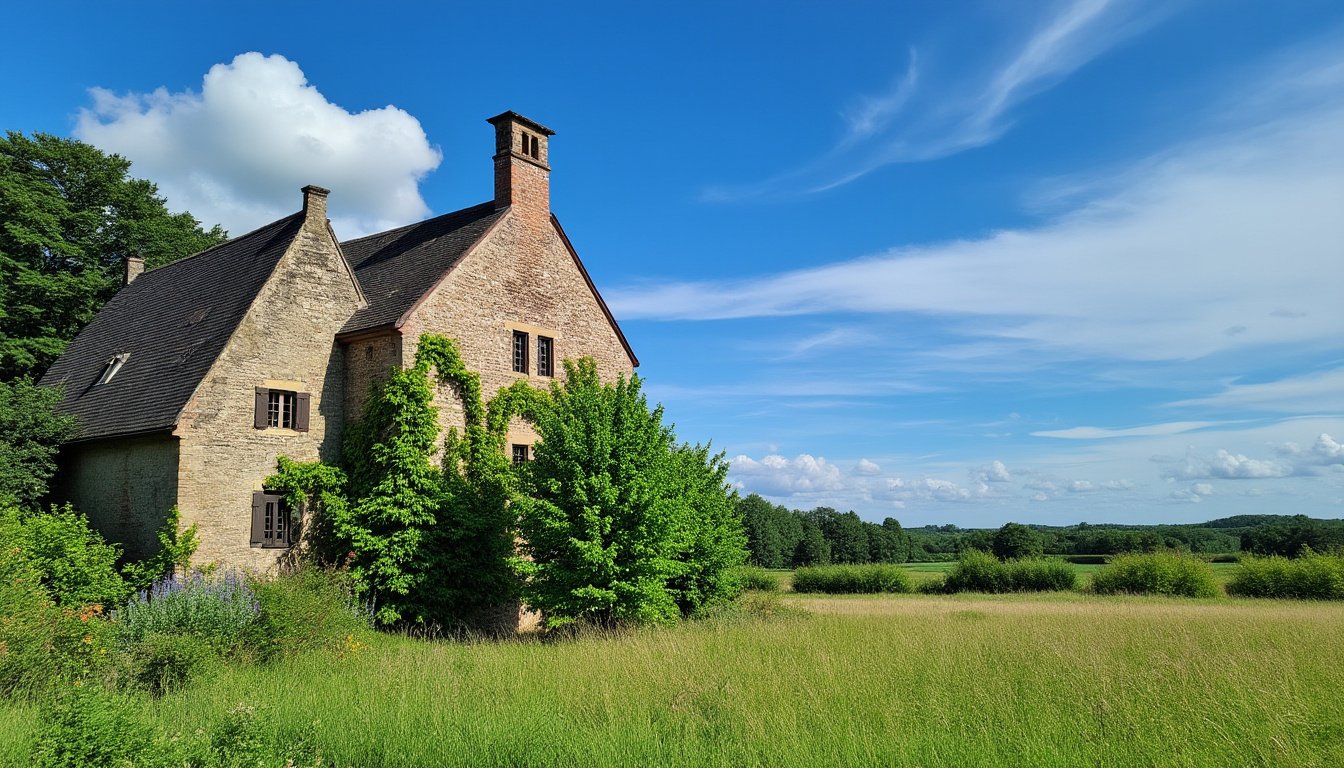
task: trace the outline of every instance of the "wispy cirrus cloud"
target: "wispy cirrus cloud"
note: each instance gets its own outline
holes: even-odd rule
[[[1171,8],[1124,0],[1071,0],[1037,22],[1002,60],[987,63],[960,79],[922,69],[917,49],[910,50],[905,68],[887,91],[862,96],[842,114],[846,129],[835,145],[812,161],[759,183],[708,188],[702,196],[711,201],[817,193],[846,184],[886,165],[934,160],[996,141],[1011,125],[1012,109],[1035,94],[1047,89],[1156,20],[1159,11]]]
[[[1344,368],[1288,377],[1273,381],[1253,383],[1228,383],[1222,391],[1209,396],[1178,401],[1169,404],[1170,407],[1227,409],[1231,408],[1293,413],[1344,413]]]
[[[1135,427],[1116,429],[1088,426],[1082,426],[1059,430],[1048,430],[1031,432],[1031,436],[1081,440],[1091,440],[1130,437],[1143,437],[1173,435],[1214,426],[1223,422],[1201,421],[1181,421]]]
[[[1336,348],[1344,321],[1338,286],[1344,284],[1344,221],[1338,207],[1344,192],[1344,55],[1328,44],[1295,59],[1292,70],[1280,66],[1242,89],[1247,104],[1269,104],[1265,112],[1247,110],[1237,128],[1222,126],[1114,172],[1095,188],[1103,191],[1039,227],[998,232],[982,239],[895,248],[884,253],[769,275],[717,282],[660,282],[608,292],[612,308],[620,317],[697,320],[800,315],[917,315],[965,338],[1039,352],[1145,361],[1188,360],[1241,348]],[[1258,94],[1287,88],[1297,94],[1292,100],[1262,100]]]

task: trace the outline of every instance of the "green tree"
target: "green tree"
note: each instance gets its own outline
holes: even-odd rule
[[[48,482],[56,470],[55,457],[60,444],[76,436],[76,424],[74,418],[57,414],[54,409],[62,397],[59,389],[39,388],[26,379],[11,382],[0,382],[0,506],[11,504],[27,507],[35,506],[46,493]]]
[[[804,517],[802,521],[802,534],[793,556],[791,564],[794,568],[815,565],[826,565],[831,563],[831,548],[819,525],[813,519]]]
[[[226,233],[217,226],[206,232],[189,213],[170,214],[152,182],[129,178],[130,161],[77,141],[39,133],[30,138],[13,131],[0,140],[0,381],[40,376],[76,334],[118,288],[125,257],[140,256],[151,269],[224,241]]]
[[[868,562],[870,555],[870,545],[867,531],[862,520],[853,511],[842,514],[831,508],[819,507],[806,514],[817,524],[829,544],[831,563],[859,564]]]
[[[991,541],[992,551],[1000,560],[1017,559],[1032,557],[1039,557],[1042,553],[1042,547],[1043,543],[1039,534],[1029,527],[1021,524],[1011,522],[1005,524],[994,533]]]
[[[524,477],[525,487],[515,501],[522,540],[517,566],[526,578],[522,593],[526,603],[541,610],[549,627],[580,621],[604,625],[623,623],[665,623],[677,620],[681,611],[732,587],[719,570],[743,557],[741,538],[724,530],[736,516],[721,478],[726,470],[719,456],[710,461],[706,448],[676,448],[671,429],[662,424],[662,407],[650,410],[637,376],[604,385],[591,358],[565,362],[565,381],[552,383],[549,401],[535,414],[535,427],[541,439],[535,446],[535,458]]]
[[[738,500],[738,510],[742,518],[747,538],[750,561],[756,565],[767,568],[785,568],[790,566],[802,534],[802,520],[799,514],[779,505],[773,505],[756,493]]]
[[[903,530],[899,522],[888,516],[881,525],[867,524],[868,528],[872,562],[885,563],[903,563],[909,561],[911,547],[910,538]]]

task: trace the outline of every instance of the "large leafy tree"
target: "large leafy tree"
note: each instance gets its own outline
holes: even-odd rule
[[[218,225],[207,231],[188,213],[170,214],[154,183],[129,177],[130,161],[116,155],[108,155],[86,143],[41,133],[30,137],[12,131],[0,140],[0,380],[40,376],[70,340],[117,290],[125,257],[140,256],[148,268],[160,266],[223,241],[227,235]]]
[[[58,389],[40,388],[25,379],[10,382],[0,382],[0,506],[12,504],[33,508],[46,493],[48,482],[56,471],[55,456],[60,444],[74,436],[76,430],[74,418],[55,413],[55,407],[61,396]]]
[[[541,438],[524,479],[524,492],[515,499],[522,539],[518,566],[526,578],[522,593],[527,604],[540,609],[551,627],[577,621],[599,624],[664,623],[733,592],[731,570],[745,559],[745,539],[733,499],[724,481],[726,464],[703,447],[678,446],[670,428],[662,424],[662,408],[649,409],[637,376],[603,384],[592,360],[566,361],[566,381],[552,385],[549,399],[535,413],[535,426]]]

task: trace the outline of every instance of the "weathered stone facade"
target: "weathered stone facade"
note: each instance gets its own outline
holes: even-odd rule
[[[137,559],[151,555],[158,547],[156,536],[172,507],[178,503],[178,439],[167,435],[155,435],[128,439],[91,441],[67,447],[61,454],[61,470],[57,475],[53,495],[72,502],[108,540],[120,542],[128,556]]]
[[[631,374],[637,362],[549,208],[549,130],[512,112],[496,116],[495,201],[417,224],[418,233],[394,230],[350,243],[368,258],[352,269],[326,220],[326,190],[306,186],[304,212],[230,242],[245,243],[212,262],[224,276],[243,273],[241,265],[254,264],[255,282],[239,298],[231,332],[200,336],[220,340],[219,352],[199,366],[194,390],[185,384],[174,409],[153,424],[155,435],[112,437],[69,445],[63,455],[62,496],[78,505],[110,539],[123,542],[134,557],[151,553],[155,533],[171,507],[178,506],[183,527],[196,524],[200,541],[196,561],[264,571],[277,567],[289,550],[258,546],[252,501],[282,454],[299,461],[339,462],[342,426],[361,417],[366,395],[392,370],[412,364],[420,336],[427,332],[455,339],[468,368],[480,374],[485,399],[520,378],[542,388],[563,374],[563,359],[594,357],[604,379]],[[210,307],[164,307],[184,284],[158,272],[156,300],[141,299],[119,318],[153,312],[191,329]],[[263,403],[271,390],[307,396],[306,422],[290,428],[269,426]],[[462,429],[465,412],[455,390],[440,384],[435,395],[442,427]],[[513,371],[514,332],[528,334],[527,372]],[[106,352],[86,346],[77,374],[88,379]],[[537,439],[529,424],[515,420],[508,442],[531,446]],[[551,339],[552,376],[538,371],[538,338]],[[199,346],[190,346],[176,358],[159,359],[160,370],[178,370]],[[378,321],[349,330],[363,312],[378,314]],[[403,281],[408,268],[424,279],[419,285]],[[366,296],[360,282],[378,287],[378,296]],[[141,291],[125,293],[127,303],[149,294]],[[152,355],[148,345],[128,365]],[[209,290],[197,292],[204,305],[212,299]],[[370,263],[377,275],[362,271]]]
[[[264,477],[274,473],[278,454],[302,461],[338,461],[344,402],[344,355],[333,337],[362,300],[352,272],[342,258],[326,219],[323,192],[309,192],[304,226],[188,404],[175,433],[179,437],[178,500],[182,526],[197,525],[201,544],[196,559],[262,570],[273,567],[284,550],[250,547],[251,492],[263,490]],[[307,431],[254,427],[255,387],[310,393],[310,419]]]

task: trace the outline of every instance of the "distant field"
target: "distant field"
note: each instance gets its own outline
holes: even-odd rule
[[[933,563],[905,563],[900,566],[907,570],[916,584],[935,580],[944,576],[954,567],[955,562],[935,562]],[[1211,567],[1220,584],[1226,584],[1240,565],[1236,563],[1212,563]],[[1091,574],[1105,566],[1089,564],[1071,564],[1081,577],[1079,581],[1080,587],[1090,583]],[[781,579],[781,588],[787,590],[791,588],[792,580],[792,571],[784,570],[771,570]]]
[[[238,667],[144,708],[148,718],[166,734],[211,725],[241,701],[261,706],[272,715],[265,722],[283,738],[307,738],[333,766],[968,766],[1344,766],[1344,647],[1344,604],[1276,601],[1149,599],[1061,593],[1039,596],[776,597],[771,619],[752,615],[563,642],[429,643],[388,636],[343,659],[311,654],[271,667]],[[0,707],[0,757],[21,756],[32,713]]]

